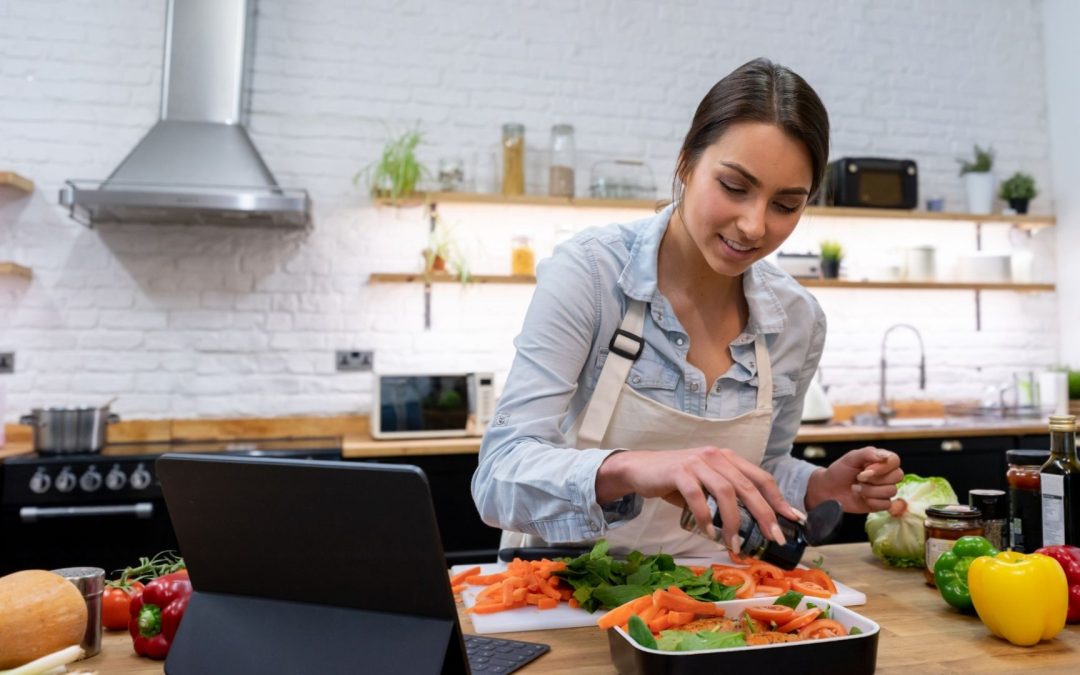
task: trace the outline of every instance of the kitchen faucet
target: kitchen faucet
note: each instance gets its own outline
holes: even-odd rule
[[[889,334],[897,328],[906,328],[914,332],[919,342],[920,352],[919,375],[919,388],[925,391],[926,381],[925,349],[920,332],[913,325],[901,323],[893,325],[886,330],[882,341],[880,363],[880,396],[878,408],[878,414],[883,424],[887,424],[888,419],[896,415],[896,411],[889,406],[886,394],[886,376],[887,370],[886,347]]]

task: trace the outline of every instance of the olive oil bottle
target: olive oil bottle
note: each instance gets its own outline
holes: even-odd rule
[[[1080,461],[1077,456],[1076,443],[1076,416],[1050,416],[1050,459],[1041,467],[1040,476],[1043,534],[1043,546],[1066,545],[1080,546]]]

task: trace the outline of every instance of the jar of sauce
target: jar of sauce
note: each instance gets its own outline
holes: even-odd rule
[[[1009,526],[1010,534],[1009,549],[1030,554],[1042,546],[1042,515],[1040,489],[1040,468],[1049,459],[1050,451],[1040,450],[1017,449],[1006,451],[1008,469],[1006,476],[1009,490]]]
[[[924,574],[927,584],[935,587],[933,568],[940,555],[952,548],[956,540],[964,536],[981,536],[985,533],[981,520],[982,514],[979,509],[967,505],[957,504],[931,506],[926,509],[925,530],[925,563]]]

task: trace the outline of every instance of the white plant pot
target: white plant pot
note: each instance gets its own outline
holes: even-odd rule
[[[989,172],[968,172],[964,176],[968,213],[977,214],[992,214],[995,186],[995,175]]]

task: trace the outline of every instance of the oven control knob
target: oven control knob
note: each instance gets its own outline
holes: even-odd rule
[[[146,489],[150,484],[152,480],[151,474],[146,470],[142,464],[139,464],[132,473],[129,480],[132,488],[138,490]]]
[[[68,493],[74,490],[77,483],[77,479],[75,474],[69,466],[65,466],[57,476],[55,480],[55,485],[57,490],[63,493]]]
[[[43,494],[48,491],[52,484],[52,479],[46,471],[44,467],[39,467],[30,480],[29,486],[30,490],[36,494]]]
[[[127,484],[127,476],[119,466],[113,466],[105,478],[105,485],[110,490],[116,491],[121,489]]]
[[[103,480],[101,473],[97,470],[95,466],[92,466],[83,473],[79,480],[79,487],[85,492],[93,492],[97,490],[101,487]]]

